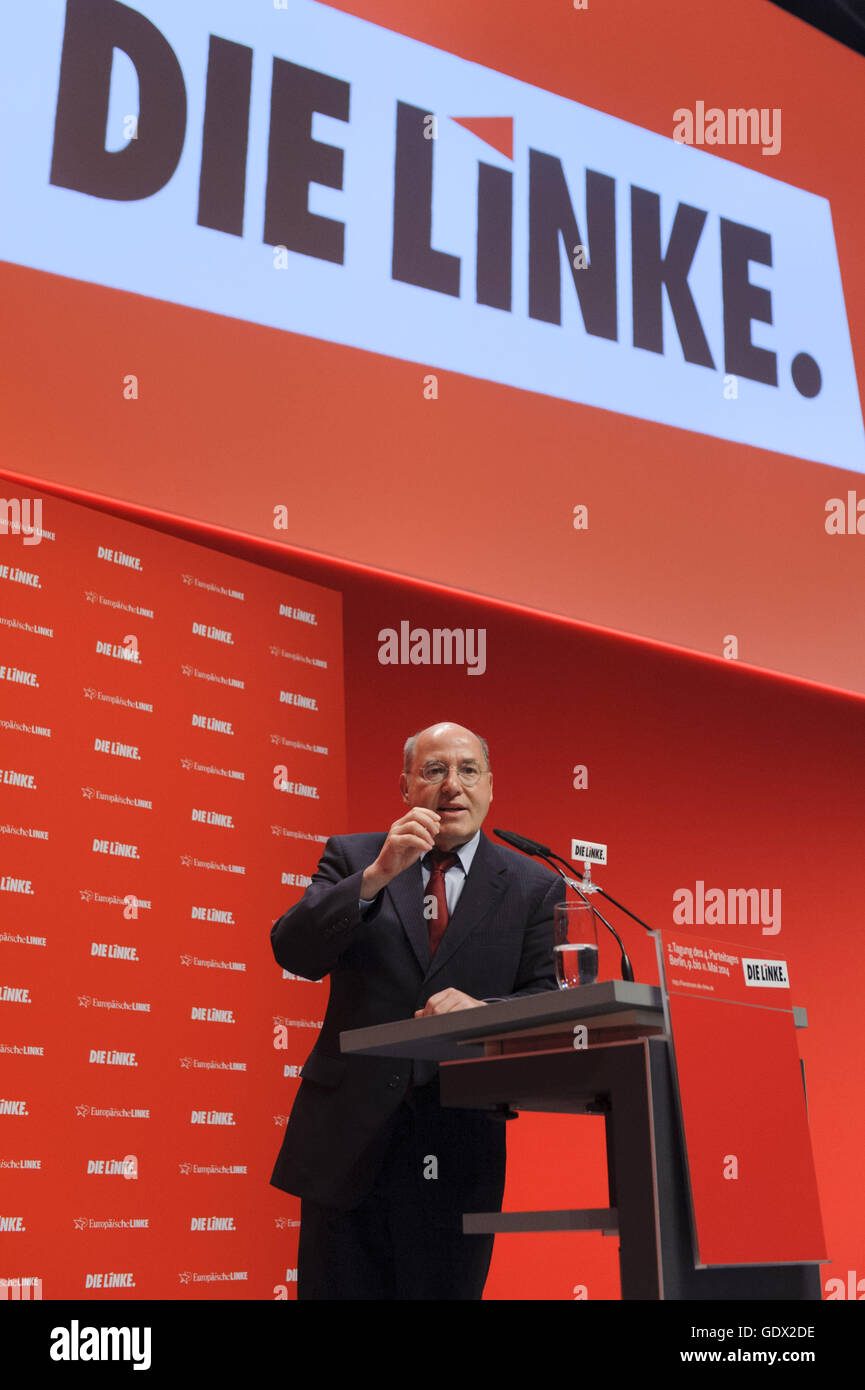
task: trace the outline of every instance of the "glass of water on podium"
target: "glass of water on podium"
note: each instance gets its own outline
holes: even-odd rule
[[[570,900],[554,905],[554,950],[557,980],[560,988],[565,989],[596,983],[598,973],[598,946],[596,916],[590,904],[586,902]]]

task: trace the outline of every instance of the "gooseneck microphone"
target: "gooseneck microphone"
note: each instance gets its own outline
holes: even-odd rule
[[[541,857],[547,859],[556,857],[551,849],[535,841],[510,832],[494,828],[495,835],[515,848],[533,857]],[[584,876],[577,871],[572,870],[579,878]]]
[[[536,841],[512,833],[494,829],[493,833],[514,847],[531,856],[555,860],[562,864],[573,874],[582,880],[584,876],[567,861],[547,847]],[[635,921],[651,934],[654,930],[635,914],[615,899],[599,885],[594,885],[595,889],[610,903]]]
[[[621,976],[624,981],[634,982],[633,968],[621,939],[613,927],[589,900],[571,874],[576,874],[579,879],[583,878],[582,874],[563,861],[569,869],[569,874],[565,874],[554,860],[561,859],[550,849],[537,842],[513,833],[494,828],[493,833],[499,838],[529,856],[543,859],[556,874],[582,898],[617,941],[621,952]],[[594,890],[608,897],[604,890],[596,886]],[[613,899],[609,898],[614,905],[619,906]]]

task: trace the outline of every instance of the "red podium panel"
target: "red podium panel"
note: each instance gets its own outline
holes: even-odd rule
[[[790,993],[789,976],[783,953],[665,930],[657,933],[662,991],[673,1041],[674,1064],[688,1171],[696,1267],[819,1262],[827,1259]]]

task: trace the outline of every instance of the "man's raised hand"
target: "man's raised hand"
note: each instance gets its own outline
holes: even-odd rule
[[[365,899],[371,899],[394,878],[433,848],[441,825],[441,819],[438,813],[427,807],[414,807],[392,824],[384,844],[376,860],[364,871],[360,896]]]

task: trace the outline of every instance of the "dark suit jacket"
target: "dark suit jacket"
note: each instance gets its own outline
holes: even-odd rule
[[[390,1125],[410,1087],[437,1073],[436,1063],[421,1063],[414,1071],[411,1060],[340,1054],[339,1032],[409,1018],[435,993],[452,986],[478,999],[521,996],[557,988],[553,951],[553,905],[564,897],[563,881],[521,854],[495,845],[482,832],[474,859],[441,943],[431,962],[420,861],[394,878],[362,916],[359,901],[363,870],[374,862],[386,838],[382,833],[331,837],[304,897],[277,921],[270,932],[274,956],[282,967],[314,981],[331,974],[330,997],[321,1031],[307,1062],[270,1183],[279,1188],[324,1205],[351,1209],[369,1193],[387,1148]],[[504,1178],[505,1127],[500,1113],[426,1106],[427,1128],[422,1144],[439,1159],[441,1198],[464,1210],[499,1209]]]

